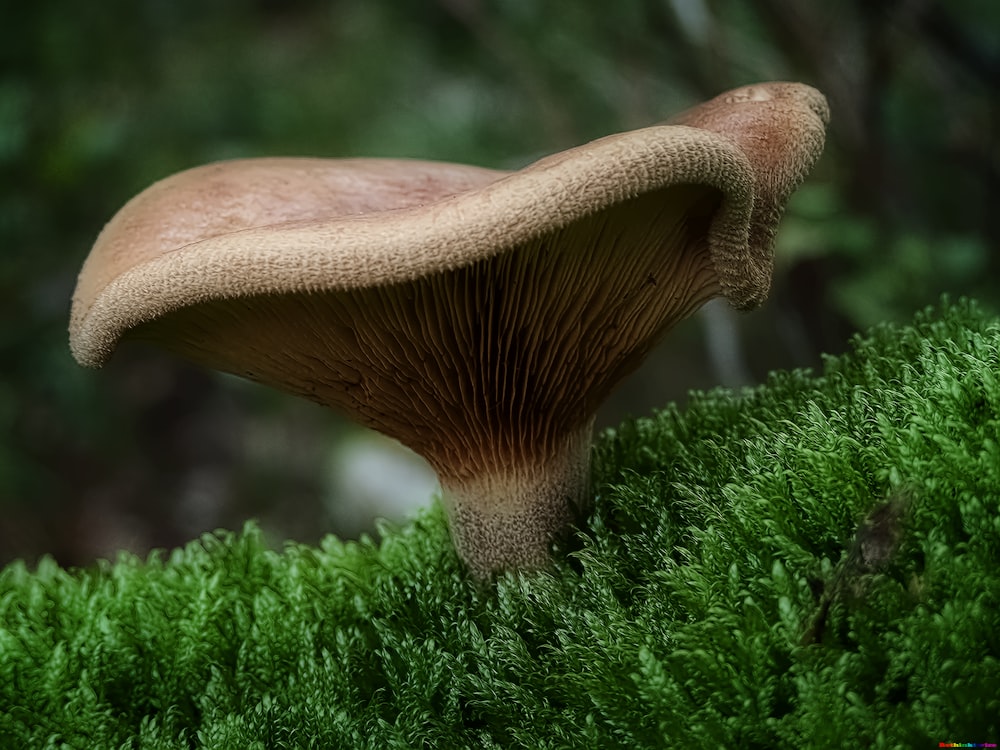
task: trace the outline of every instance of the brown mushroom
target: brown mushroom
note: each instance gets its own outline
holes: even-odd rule
[[[615,384],[635,368],[663,333],[710,298],[722,295],[738,308],[754,307],[766,297],[771,278],[771,243],[784,200],[822,151],[827,110],[822,94],[800,84],[764,84],[727,93],[682,115],[674,123],[614,135],[562,152],[511,173],[458,165],[398,160],[253,159],[208,165],[168,177],[137,196],[107,224],[81,271],[71,317],[71,348],[81,365],[100,366],[124,337],[148,340],[203,365],[243,376],[328,405],[398,440],[425,457],[438,474],[457,552],[476,575],[545,565],[551,540],[572,521],[574,509],[587,495],[593,414]]]

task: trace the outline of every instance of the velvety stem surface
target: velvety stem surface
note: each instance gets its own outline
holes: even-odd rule
[[[550,563],[550,544],[570,526],[586,499],[589,485],[590,451],[593,420],[589,420],[584,426],[569,434],[547,455],[531,460],[514,462],[473,478],[459,479],[442,476],[441,481],[452,537],[458,553],[477,577],[486,578],[495,573],[510,569],[539,569]]]

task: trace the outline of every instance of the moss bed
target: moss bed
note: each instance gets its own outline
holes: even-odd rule
[[[780,372],[758,389],[695,394],[683,411],[673,407],[601,435],[594,450],[593,510],[556,554],[553,570],[478,586],[464,573],[451,548],[442,512],[435,503],[410,524],[380,528],[380,539],[268,548],[256,526],[208,535],[180,550],[66,570],[45,559],[34,570],[15,562],[0,572],[0,748],[387,748],[936,747],[941,742],[998,742],[1000,730],[1000,322],[965,301],[920,313],[909,327],[882,326],[855,340],[850,354],[827,360],[822,373]]]

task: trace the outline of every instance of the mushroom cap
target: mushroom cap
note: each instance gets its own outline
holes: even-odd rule
[[[510,172],[423,161],[371,159],[253,159],[206,165],[169,177],[136,196],[105,226],[81,271],[73,301],[69,333],[73,354],[82,365],[101,366],[124,336],[152,341],[202,364],[250,378],[331,406],[411,446],[436,468],[447,493],[509,495],[534,520],[533,497],[548,496],[552,505],[542,538],[565,521],[565,488],[579,495],[586,450],[592,414],[616,383],[634,369],[663,333],[712,297],[722,295],[741,310],[760,304],[770,288],[773,236],[786,196],[801,181],[822,150],[827,112],[823,95],[801,84],[763,84],[722,95],[680,116],[675,122],[605,137]],[[500,552],[482,563],[492,570],[512,562]],[[559,464],[559,486],[541,487]],[[452,507],[452,519],[465,518],[469,507]],[[477,542],[494,533],[487,518]]]
[[[126,332],[170,312],[205,300],[291,292],[358,289],[396,283],[474,263],[637,196],[673,186],[691,184],[717,189],[723,201],[710,226],[709,246],[727,298],[738,308],[757,305],[770,287],[770,246],[751,246],[751,235],[775,231],[774,208],[800,183],[822,151],[829,112],[823,94],[801,83],[766,83],[732,90],[672,118],[671,123],[614,135],[550,156],[514,173],[463,165],[413,160],[268,158],[221,162],[191,169],[161,180],[128,202],[103,229],[81,271],[73,299],[70,327],[71,350],[82,366],[102,366]],[[749,255],[750,269],[733,271],[729,259]]]

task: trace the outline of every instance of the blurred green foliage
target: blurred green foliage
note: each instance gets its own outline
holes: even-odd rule
[[[781,325],[811,344],[792,359],[800,363],[842,346],[846,332],[882,319],[902,319],[946,290],[997,303],[1000,158],[1000,6],[987,0],[949,2],[887,0],[808,4],[785,0],[634,0],[627,2],[440,0],[429,2],[109,0],[94,5],[53,0],[5,6],[0,31],[0,277],[0,560],[47,550],[70,563],[120,545],[175,544],[205,528],[236,524],[249,513],[299,518],[282,533],[322,526],[315,475],[293,440],[257,461],[248,461],[248,447],[292,414],[303,433],[321,444],[332,427],[317,414],[140,351],[125,352],[100,376],[78,369],[67,353],[65,329],[75,274],[102,225],[127,199],[155,180],[192,165],[221,158],[278,154],[412,156],[508,167],[609,132],[648,124],[726,88],[762,79],[801,79],[825,90],[834,114],[828,150],[810,185],[794,199],[779,245],[781,265],[773,302]],[[222,498],[216,511],[182,499],[200,493]],[[763,362],[787,362],[787,352],[773,351]],[[293,511],[273,509],[287,498],[296,498]]]

